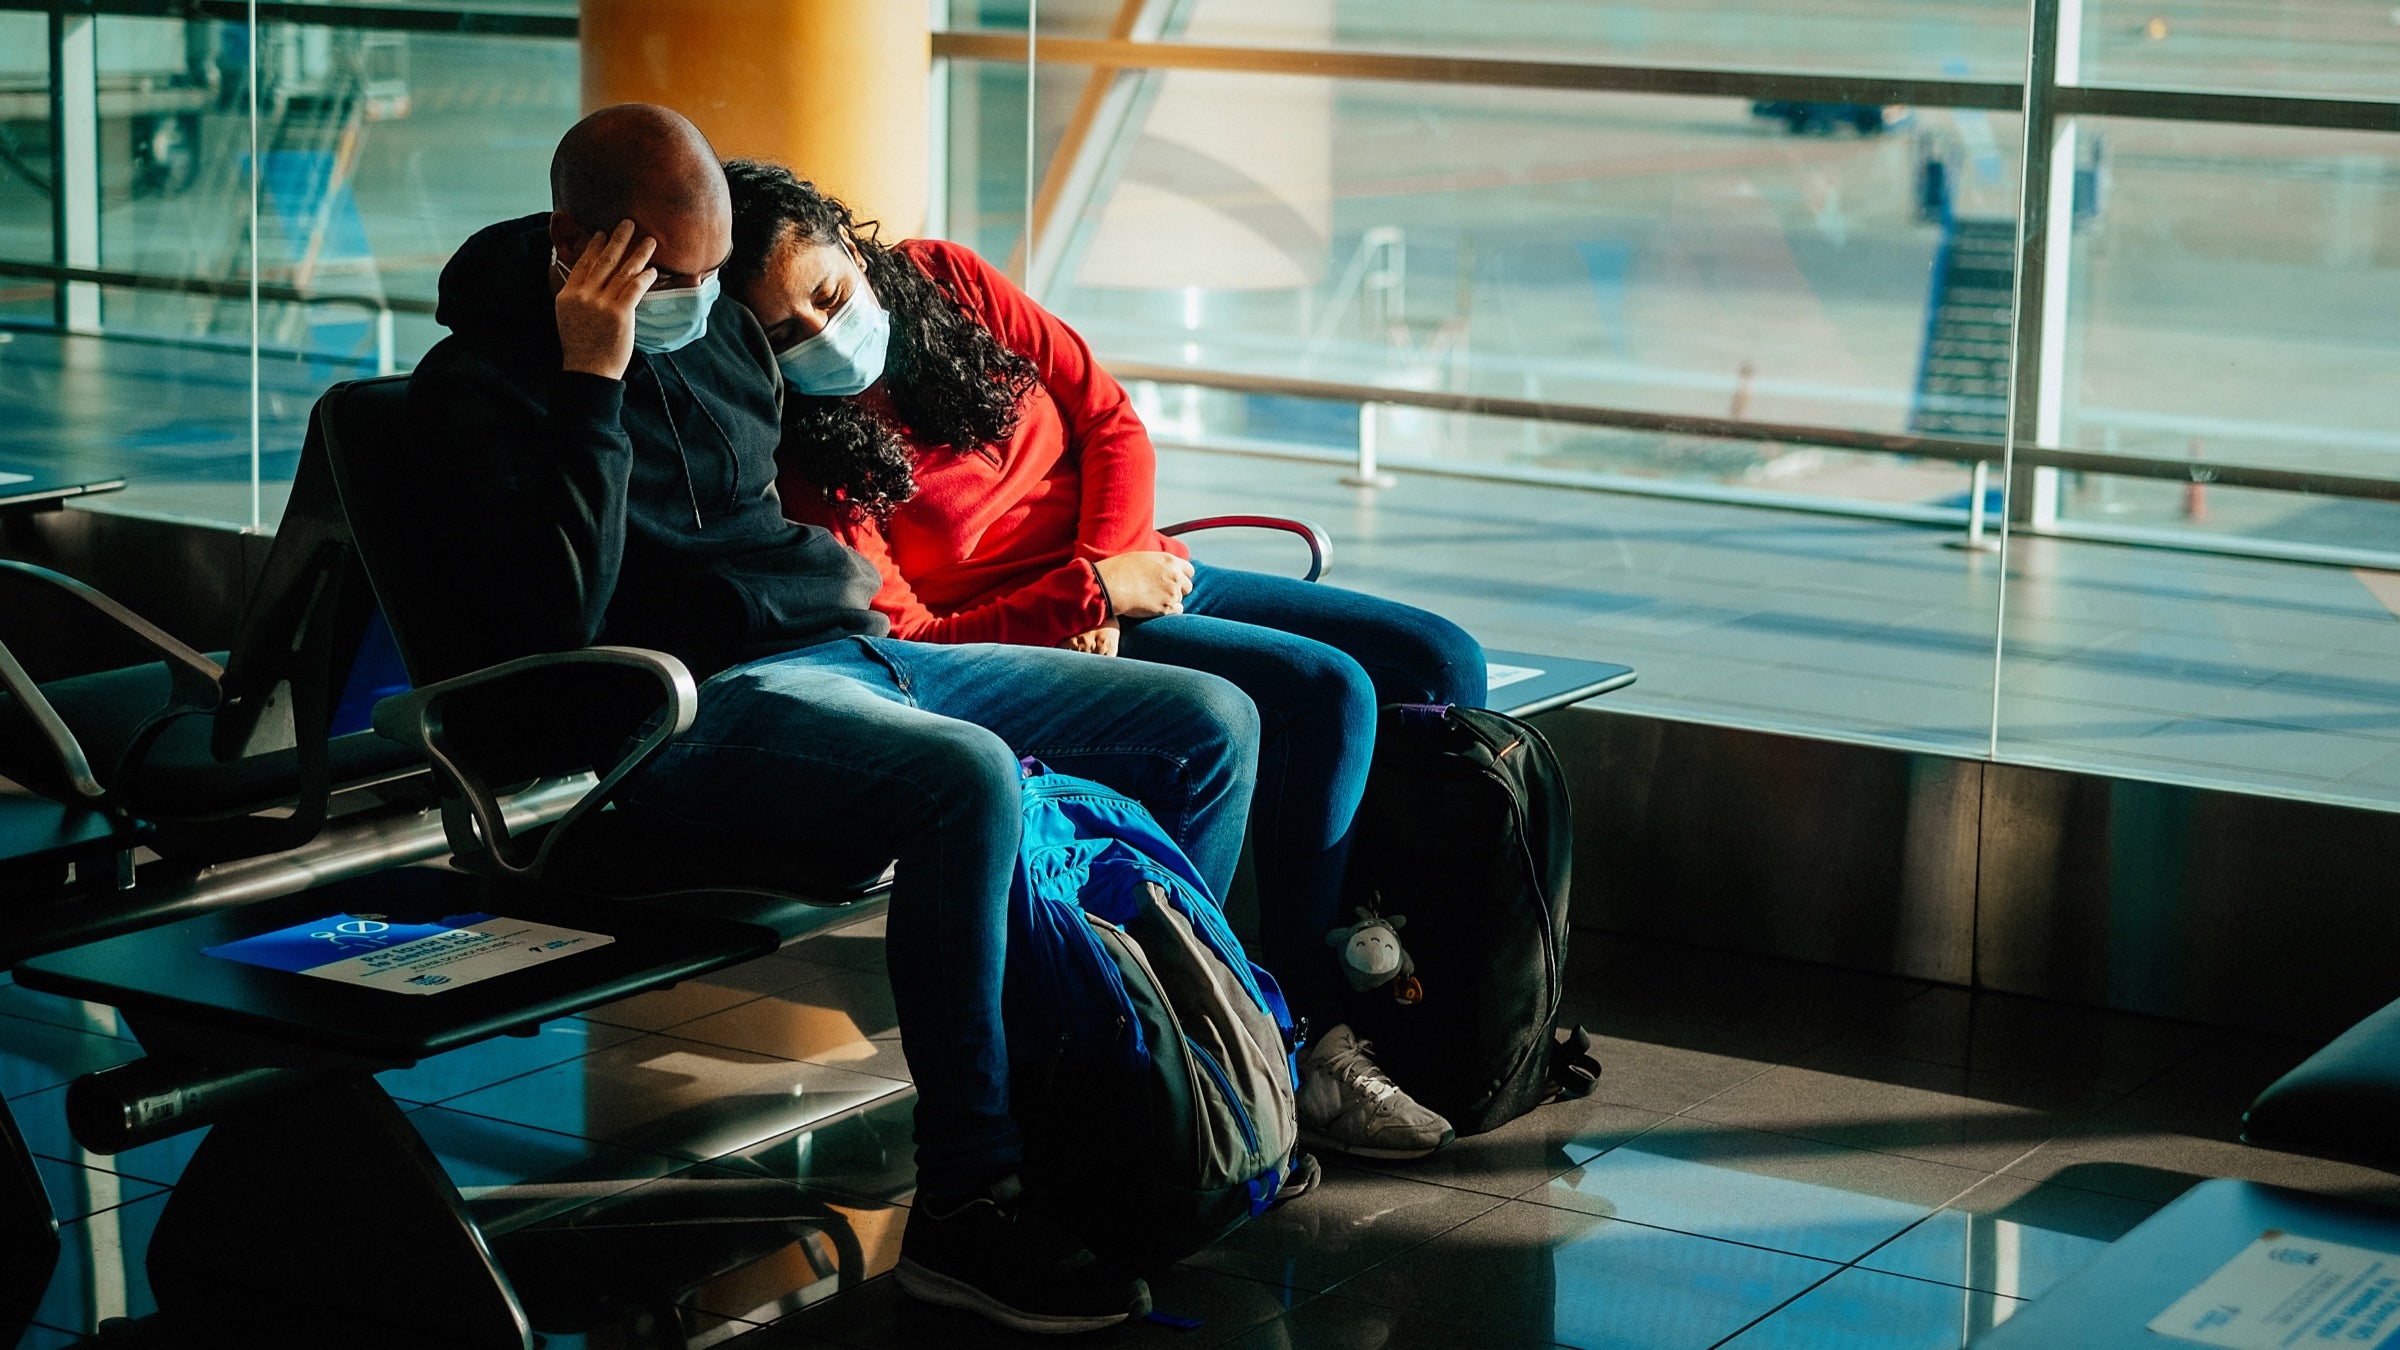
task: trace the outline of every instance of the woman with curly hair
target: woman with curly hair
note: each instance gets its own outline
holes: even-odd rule
[[[884,580],[875,604],[901,639],[1061,646],[1213,672],[1239,685],[1260,708],[1262,736],[1251,836],[1256,855],[1263,958],[1302,1015],[1322,1029],[1302,1058],[1301,1116],[1306,1136],[1319,1146],[1381,1159],[1421,1156],[1451,1141],[1450,1125],[1400,1092],[1339,1020],[1340,977],[1324,935],[1337,924],[1343,863],[1372,752],[1376,707],[1385,702],[1483,704],[1486,672],[1481,648],[1458,626],[1422,610],[1337,588],[1193,563],[1183,546],[1153,528],[1154,450],[1126,394],[1075,333],[964,246],[925,239],[885,245],[841,203],[777,164],[730,161],[735,250],[724,283],[760,320],[787,379],[779,485],[787,515],[827,526],[876,564]]]

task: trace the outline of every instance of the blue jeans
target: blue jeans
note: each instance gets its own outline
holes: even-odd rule
[[[1143,802],[1219,892],[1235,871],[1252,790],[1259,721],[1249,698],[1213,676],[1047,649],[850,638],[734,667],[702,685],[697,722],[629,783],[628,800],[707,828],[774,843],[843,866],[897,860],[887,922],[887,962],[907,1060],[917,1085],[918,1191],[939,1208],[965,1202],[1016,1169],[1022,1150],[1009,1110],[1001,1002],[1006,903],[1021,833],[1018,757],[1034,755],[1059,771],[1101,781]]]
[[[1339,970],[1324,935],[1349,917],[1338,912],[1352,824],[1371,762],[1377,706],[1394,702],[1484,705],[1487,673],[1481,646],[1456,624],[1426,611],[1335,587],[1198,564],[1184,613],[1123,625],[1121,655],[1221,675],[1250,696],[1260,712],[1261,736],[1255,805],[1250,823],[1260,910],[1260,960],[1278,978],[1295,1008],[1321,1031],[1338,1019]]]

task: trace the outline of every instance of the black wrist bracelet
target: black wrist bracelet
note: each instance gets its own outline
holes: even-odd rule
[[[1096,587],[1099,589],[1104,603],[1105,617],[1114,618],[1116,614],[1115,606],[1096,561],[1087,560],[1087,565],[1091,569]]]

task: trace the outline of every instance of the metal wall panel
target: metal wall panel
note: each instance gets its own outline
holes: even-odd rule
[[[1978,942],[1980,983],[1994,989],[2300,1036],[2331,1036],[2400,994],[2400,814],[2001,764],[1986,766]]]
[[[1562,754],[1577,809],[1574,919],[1589,927],[2262,1031],[2328,1037],[2400,995],[2400,815],[1610,713],[1589,706],[1537,719]]]
[[[1576,708],[1537,719],[1564,761],[1578,817],[1573,914],[1581,925],[1956,983],[1972,979],[1975,855],[1981,765],[1934,756]]]

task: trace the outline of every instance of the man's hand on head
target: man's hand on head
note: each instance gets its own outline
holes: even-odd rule
[[[648,266],[657,242],[639,235],[632,219],[620,221],[605,237],[592,237],[568,271],[553,303],[562,350],[562,368],[622,380],[633,350],[635,307],[656,279],[656,270]]]

